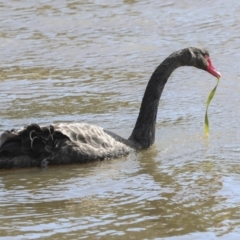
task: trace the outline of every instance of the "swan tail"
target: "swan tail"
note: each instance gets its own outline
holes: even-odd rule
[[[51,154],[55,147],[55,144],[59,134],[54,132],[54,128],[52,125],[45,127],[41,127],[36,124],[30,124],[19,130],[11,129],[13,130],[3,132],[0,138],[0,168],[7,168],[17,166],[15,167],[28,165],[29,166],[41,166],[41,161],[47,156]]]

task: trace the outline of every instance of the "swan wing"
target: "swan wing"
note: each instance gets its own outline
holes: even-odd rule
[[[61,133],[70,139],[64,143],[73,148],[81,154],[87,157],[91,158],[96,159],[110,158],[128,154],[131,150],[131,148],[119,140],[110,135],[107,131],[100,127],[84,123],[60,123],[54,125],[54,131]]]

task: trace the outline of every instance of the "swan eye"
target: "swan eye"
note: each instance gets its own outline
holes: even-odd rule
[[[207,55],[204,56],[204,57],[207,61],[208,65],[209,65],[211,61],[209,56]]]
[[[206,61],[207,66],[209,66],[211,61],[209,55],[206,55],[205,53],[204,58]]]

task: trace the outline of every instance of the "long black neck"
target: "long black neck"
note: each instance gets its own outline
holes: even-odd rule
[[[129,140],[134,142],[140,149],[147,148],[153,144],[155,139],[155,126],[158,108],[160,98],[163,91],[165,85],[169,77],[174,70],[179,67],[182,66],[190,65],[191,55],[188,49],[183,49],[183,50],[173,53],[160,64],[153,73],[149,81],[145,91],[141,105],[140,111],[134,128],[132,133],[129,138]]]

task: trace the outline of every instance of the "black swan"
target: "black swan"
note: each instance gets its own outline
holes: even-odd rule
[[[3,132],[0,138],[0,169],[38,166],[43,167],[48,165],[71,163],[82,163],[109,158],[114,158],[125,155],[135,150],[145,149],[149,147],[154,143],[155,135],[155,127],[156,119],[160,97],[168,78],[175,69],[181,66],[192,66],[206,71],[218,78],[222,75],[215,69],[211,61],[207,50],[193,47],[189,47],[175,52],[165,59],[156,69],[153,73],[149,81],[143,97],[139,114],[134,128],[129,138],[125,139],[113,133],[96,126],[83,123],[62,123],[45,126],[40,126],[36,124],[31,124],[26,126],[19,130],[14,129]]]

